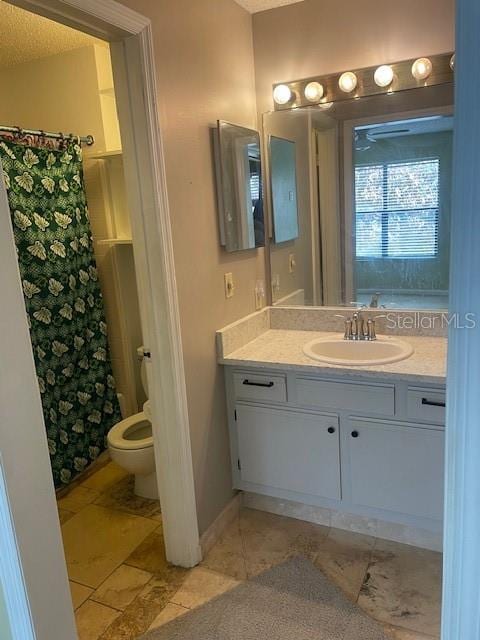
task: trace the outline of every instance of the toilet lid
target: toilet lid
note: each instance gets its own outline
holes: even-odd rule
[[[153,446],[152,427],[151,423],[144,412],[140,412],[125,419],[116,424],[109,432],[107,437],[109,446],[119,449],[126,450],[136,450],[151,447]]]

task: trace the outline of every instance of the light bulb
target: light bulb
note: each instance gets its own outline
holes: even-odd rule
[[[306,86],[304,90],[304,94],[306,99],[312,102],[317,102],[322,98],[324,94],[324,90],[323,85],[317,82],[313,81],[314,82],[309,82]]]
[[[377,86],[382,87],[388,87],[392,83],[394,75],[392,67],[388,65],[380,65],[376,70],[374,74],[374,80]]]
[[[322,102],[318,104],[318,108],[319,106],[322,110],[326,110],[331,109],[334,103],[332,102]]]
[[[411,71],[413,76],[416,80],[424,80],[428,78],[431,73],[432,69],[432,65],[431,61],[427,58],[419,58],[413,63]]]
[[[357,84],[357,76],[352,72],[344,72],[340,77],[338,83],[341,90],[346,93],[350,93],[356,88]]]
[[[276,103],[281,105],[286,104],[292,99],[292,93],[289,87],[284,84],[280,84],[275,87],[273,91],[273,98]]]
[[[454,71],[455,65],[455,52],[451,57],[449,64],[450,67],[452,71]]]

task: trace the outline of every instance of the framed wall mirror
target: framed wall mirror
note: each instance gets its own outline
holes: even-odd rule
[[[262,168],[260,148],[260,134],[256,131],[223,121],[218,121],[217,128],[213,131],[218,209],[219,213],[220,240],[226,251],[239,251],[264,246],[265,239],[262,183]]]
[[[269,248],[273,305],[349,305],[397,309],[444,309],[448,307],[451,177],[452,173],[453,91],[451,82],[439,85],[419,88],[297,109],[270,112],[263,115],[263,132],[266,145],[276,135],[296,142],[296,160],[298,221],[298,236],[284,245],[278,245],[275,234]],[[267,202],[270,222],[275,230],[274,192],[272,187]],[[273,185],[273,164],[269,162],[267,183]]]

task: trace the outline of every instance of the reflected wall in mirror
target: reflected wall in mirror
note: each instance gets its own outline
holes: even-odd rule
[[[370,307],[426,309],[445,309],[448,305],[451,166],[453,127],[453,92],[451,83],[335,103],[325,108],[319,106],[264,114],[263,120],[265,143],[273,135],[288,138],[296,143],[297,198],[299,235],[297,239],[283,244],[272,242],[270,248],[273,304],[292,305],[364,305]],[[269,213],[273,194],[268,193]]]
[[[265,245],[262,185],[262,173],[260,149],[260,136],[256,131],[218,120],[218,128],[213,131],[214,141],[217,195],[221,243],[228,252],[257,248]]]
[[[273,231],[275,244],[297,239],[298,235],[297,191],[296,184],[296,142],[270,135],[269,144],[269,160],[272,202]]]

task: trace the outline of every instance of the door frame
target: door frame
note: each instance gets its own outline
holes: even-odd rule
[[[133,243],[144,343],[152,355],[147,371],[152,409],[153,437],[167,560],[179,566],[190,567],[201,561],[201,554],[196,505],[179,311],[162,139],[158,117],[157,90],[151,21],[140,14],[112,0],[7,0],[9,3],[110,42],[122,142],[129,209],[131,213]],[[5,462],[4,470],[20,557],[37,640],[57,637],[66,640],[76,637],[71,612],[65,611],[66,572],[62,549],[53,483],[44,478],[49,460],[46,446],[36,452],[43,480],[37,500],[36,509],[26,509],[35,494],[35,483],[25,487],[21,501],[14,485],[15,472],[8,459],[18,456],[18,444],[12,436],[6,443],[0,428],[0,452]],[[1,261],[10,261],[1,282],[15,300],[9,308],[8,322],[21,327],[23,340],[27,329],[21,286],[11,233],[0,236]],[[15,367],[22,372],[27,385],[23,392],[32,395],[30,427],[35,440],[46,441],[31,348],[28,343],[28,350],[15,360]],[[34,529],[37,510],[42,510],[46,536],[58,544],[46,543],[45,554],[40,553],[38,545],[35,565],[27,547],[33,540],[23,532]],[[58,573],[56,582],[45,589],[45,577],[49,571],[47,564],[39,571],[44,558],[54,564]],[[4,187],[0,182],[0,218],[10,218]],[[8,415],[13,427],[26,427],[13,409]],[[11,347],[0,333],[0,353],[6,352]],[[58,633],[53,628],[58,618]],[[12,277],[6,281],[7,271]]]

